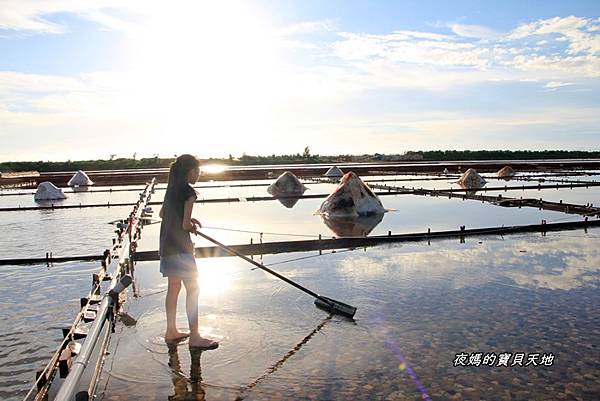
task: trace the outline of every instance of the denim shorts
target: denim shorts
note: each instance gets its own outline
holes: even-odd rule
[[[160,257],[160,271],[164,277],[176,277],[185,280],[197,278],[198,274],[197,268],[194,256],[190,253],[183,253],[179,254],[175,254]]]

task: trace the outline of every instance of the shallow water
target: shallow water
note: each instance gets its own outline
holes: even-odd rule
[[[260,271],[253,271],[242,261],[230,258],[198,260],[202,331],[208,337],[222,341],[218,350],[191,353],[184,342],[172,351],[159,340],[165,325],[162,305],[165,285],[155,262],[139,263],[137,271],[141,297],[128,303],[129,313],[138,319],[137,327],[121,328],[100,399],[125,400],[133,393],[145,399],[163,399],[173,394],[177,400],[196,395],[190,399],[231,400],[241,396],[247,399],[423,399],[425,395],[435,400],[484,398],[491,400],[515,399],[532,400],[560,399],[560,393],[591,399],[600,393],[600,352],[595,345],[600,329],[595,311],[600,304],[600,255],[594,246],[598,233],[571,232],[567,237],[557,234],[520,236],[502,239],[494,237],[471,238],[464,244],[454,241],[386,246],[325,255],[275,266],[279,272],[323,294],[358,307],[355,322],[328,315],[314,306],[310,297]],[[453,367],[455,356],[460,353],[553,353],[552,366],[495,367]],[[281,262],[291,255],[265,256],[266,264]],[[185,315],[180,301],[178,324],[185,329]]]
[[[53,252],[53,256],[101,254],[109,245],[115,226],[108,223],[126,216],[130,207],[111,207],[71,209],[1,212],[0,231],[8,234],[0,237],[0,258],[44,257],[46,252]],[[538,210],[534,208],[501,208],[477,201],[405,195],[382,195],[381,199],[385,207],[390,210],[376,226],[362,231],[377,235],[392,233],[418,232],[455,229],[464,224],[467,228],[486,227],[514,224],[535,224],[544,219],[549,222],[565,218],[562,213]],[[302,235],[313,238],[321,234],[325,236],[341,236],[353,234],[327,226],[321,217],[315,214],[323,199],[301,199],[290,209],[275,200],[269,201],[197,204],[193,214],[207,227],[227,228],[258,232],[254,234],[208,229],[211,233],[226,241],[246,244],[251,239],[258,242],[262,231],[264,241],[291,239],[289,236],[267,234],[274,233]],[[267,196],[266,187],[199,189],[200,197],[209,198]],[[98,203],[122,201],[131,202],[136,199],[136,192],[86,194],[93,198],[87,202]],[[159,224],[147,226],[145,232],[156,241],[143,244],[144,249],[157,249]],[[335,189],[335,184],[309,184],[309,193],[327,193]],[[164,196],[164,190],[157,190],[151,201],[161,201]],[[591,194],[584,199],[593,199],[598,191],[589,188]],[[565,189],[560,191],[566,197],[576,190]],[[544,194],[553,193],[557,190],[544,190]],[[161,207],[155,206],[155,215]]]
[[[390,210],[370,232],[371,235],[385,235],[390,231],[395,234],[417,232],[448,230],[457,230],[462,224],[469,228],[494,227],[503,225],[522,224],[536,224],[545,218],[548,222],[565,217],[562,213],[540,210],[533,208],[503,208],[477,201],[404,195],[385,195],[380,197],[384,206]],[[325,237],[349,235],[348,231],[333,228],[326,225],[321,216],[315,214],[322,201],[318,199],[302,199],[291,210],[275,202],[257,202],[233,203],[228,205],[218,204],[205,204],[195,208],[194,214],[206,228],[208,234],[229,243],[249,243],[251,237],[255,243],[260,241],[260,231],[264,241],[279,241],[292,239],[287,234],[307,236],[303,239],[314,238],[320,234]],[[149,240],[141,245],[143,249],[156,249],[159,224],[145,227],[146,236]],[[222,230],[226,228],[253,231],[257,233],[242,233]],[[197,246],[208,245],[207,241],[195,239]]]
[[[136,282],[142,296],[125,304],[138,323],[134,328],[119,324],[111,342],[111,358],[105,368],[100,396],[105,399],[164,399],[173,394],[177,400],[192,391],[209,399],[313,399],[423,399],[424,394],[433,399],[541,400],[552,399],[600,398],[599,350],[596,345],[600,332],[598,315],[600,256],[597,245],[600,229],[516,236],[467,238],[465,243],[450,241],[386,246],[348,251],[267,255],[261,261],[316,291],[358,307],[355,323],[327,315],[314,307],[309,296],[235,258],[197,259],[200,272],[201,325],[206,334],[223,342],[218,350],[190,354],[185,343],[170,352],[163,342],[165,281],[158,272],[158,262],[138,263]],[[89,292],[92,272],[98,271],[98,263],[69,263],[50,266],[0,266],[0,399],[20,400],[31,384],[36,370],[44,366],[61,339],[61,328],[69,325],[79,308],[79,298]],[[1,213],[0,258],[43,257],[48,250],[56,256],[99,254],[110,245],[115,227],[108,222],[127,216],[129,207]],[[314,214],[322,199],[302,199],[291,209],[276,201],[197,204],[193,214],[207,227],[205,232],[227,243],[243,243],[263,241],[288,240],[342,235]],[[503,208],[477,201],[406,195],[385,195],[380,198],[389,211],[370,231],[371,235],[456,229],[462,224],[470,228],[558,221],[575,217],[533,208]],[[453,367],[453,359],[459,352],[551,352],[556,356],[552,367]],[[266,187],[221,187],[223,182],[211,183],[218,187],[198,189],[203,198],[266,196]],[[558,196],[566,202],[600,203],[597,188],[531,191],[548,199]],[[137,192],[84,194],[86,202],[134,202]],[[141,250],[157,249],[159,223],[144,227]],[[328,193],[336,185],[311,183],[307,193]],[[19,204],[25,197],[0,197],[3,206]],[[187,325],[181,296],[178,320],[182,328]],[[520,191],[509,191],[502,196],[527,197]],[[160,202],[165,190],[158,190],[151,200]],[[195,239],[197,246],[210,244]]]
[[[29,266],[0,266],[0,400],[18,400],[22,398],[34,381],[36,371],[46,365],[62,338],[61,328],[70,327],[75,316],[79,311],[79,298],[85,296],[89,291],[92,273],[98,272],[98,264],[76,262],[59,264],[49,267],[39,265]]]

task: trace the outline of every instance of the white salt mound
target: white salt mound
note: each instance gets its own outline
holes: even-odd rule
[[[480,188],[486,184],[486,180],[478,174],[476,170],[470,167],[461,177],[458,181],[460,185],[466,188]]]
[[[334,178],[342,177],[344,174],[341,169],[340,169],[336,166],[332,166],[334,167],[329,168],[327,172],[324,175],[325,177]]]
[[[53,200],[66,199],[66,196],[61,189],[57,187],[50,182],[46,181],[41,183],[40,183],[34,196],[34,200],[38,201],[39,200]]]
[[[305,192],[307,188],[300,181],[296,175],[290,172],[286,171],[278,177],[276,181],[271,184],[267,189],[268,193],[274,196],[289,195],[301,195]]]
[[[509,177],[513,177],[515,175],[515,171],[509,166],[505,166],[497,172],[498,177],[503,178]]]
[[[355,173],[349,172],[343,176],[339,185],[332,194],[329,195],[319,208],[319,213],[328,217],[341,216],[364,216],[378,214],[382,214],[386,211],[378,197],[373,192]]]
[[[84,171],[80,170],[79,169],[69,181],[67,185],[72,187],[75,186],[89,186],[94,184]]]

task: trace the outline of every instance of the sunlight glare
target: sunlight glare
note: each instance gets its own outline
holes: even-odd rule
[[[227,166],[216,164],[207,164],[209,165],[205,165],[201,166],[200,171],[201,169],[201,175],[208,174],[218,174],[222,173],[226,170]]]
[[[253,135],[260,135],[264,130],[276,83],[278,61],[273,37],[249,3],[241,1],[206,2],[202,1],[183,1],[166,7],[163,3],[149,13],[144,32],[139,38],[132,64],[132,77],[137,83],[135,102],[141,107],[152,111],[149,116],[156,119],[162,130],[170,136],[166,143],[170,143],[174,134],[186,139],[192,147],[219,148],[227,155],[226,148],[236,141],[250,141]]]
[[[197,261],[199,274],[198,279],[200,297],[209,298],[222,295],[232,290],[236,272],[238,269],[233,258],[212,258],[209,260]]]

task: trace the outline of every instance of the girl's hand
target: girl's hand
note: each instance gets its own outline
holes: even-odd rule
[[[195,229],[201,228],[202,226],[200,222],[196,219],[195,218],[191,218],[191,221],[194,226]]]

